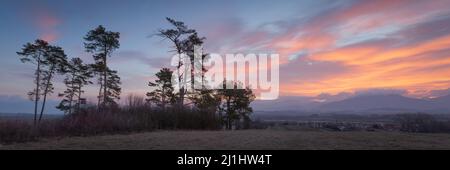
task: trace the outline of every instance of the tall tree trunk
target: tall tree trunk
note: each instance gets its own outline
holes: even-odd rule
[[[54,68],[54,67],[53,65],[51,69],[50,67],[49,75],[50,74],[47,80],[46,87],[44,92],[44,96],[42,105],[40,114],[38,123],[40,123],[42,119],[43,113],[45,108],[47,95],[49,86],[50,84],[50,82],[52,78],[52,71]]]
[[[73,110],[72,106],[73,100],[73,95],[75,94],[71,94],[71,96],[69,100],[70,100],[69,103],[69,114],[68,112],[69,115],[72,114],[72,108]]]
[[[184,105],[184,86],[182,84],[182,77],[180,71],[182,64],[182,60],[181,56],[182,52],[181,48],[176,41],[175,43],[178,55],[178,59],[177,74],[178,78],[179,94],[178,105],[179,109],[182,109]]]
[[[40,93],[39,95],[40,91],[39,89],[40,79],[40,63],[41,65],[40,58],[41,54],[38,54],[37,63],[36,80],[35,98],[34,109],[34,126],[36,126],[37,122],[37,116],[38,104]]]
[[[81,106],[81,82],[78,87],[78,103],[76,112],[79,113]]]
[[[228,97],[227,102],[227,117],[226,126],[227,130],[231,130],[231,110],[230,105],[231,107],[231,99],[232,98]]]
[[[103,85],[104,83],[103,92],[103,104],[104,108],[106,108],[107,100],[107,73],[108,69],[107,65],[106,61],[107,63],[107,51],[105,51],[105,55],[103,59],[104,61],[104,74],[103,76],[104,80],[102,81],[104,81]]]
[[[99,110],[100,110],[102,102],[101,101],[103,96],[102,96],[103,82],[100,81],[100,87],[98,97],[98,101],[97,106]]]
[[[105,74],[107,74],[105,70],[103,77],[104,81],[103,79],[104,83],[103,81],[103,98],[102,105],[103,103],[103,108],[106,108],[108,100],[107,99],[107,83],[106,79],[107,75]]]
[[[195,64],[195,58],[191,58],[191,62],[190,65],[191,63],[191,68],[190,72],[192,73],[190,73],[191,79],[191,89],[193,94],[195,91],[195,68],[194,70]]]
[[[182,84],[182,77],[180,71],[181,64],[180,62],[177,70],[177,74],[179,82],[178,85],[179,83],[179,97],[178,102],[180,110],[183,107],[184,103],[184,86]]]
[[[162,109],[165,110],[166,102],[166,97],[165,99],[166,95],[165,93],[165,89],[164,85],[163,85],[161,97],[162,103]]]
[[[69,104],[69,116],[72,112],[72,107],[73,97],[75,93],[74,88],[74,80],[72,77],[71,84],[71,88],[70,88],[72,91],[70,95]],[[72,76],[74,76],[73,74]]]
[[[206,68],[204,66],[204,59],[202,55],[201,66],[201,77],[202,75],[201,80],[202,90],[203,90],[205,86],[204,83],[205,79],[204,81],[205,77],[205,74],[206,70],[205,72]]]

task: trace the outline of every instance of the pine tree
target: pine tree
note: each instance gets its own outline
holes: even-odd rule
[[[49,94],[53,93],[53,89],[54,89],[52,81],[56,73],[63,73],[64,68],[67,58],[64,51],[61,47],[53,46],[49,45],[46,41],[37,39],[33,44],[29,43],[25,44],[21,52],[16,52],[19,56],[21,61],[25,63],[31,63],[36,66],[35,77],[34,84],[35,82],[35,87],[32,91],[28,93],[29,97],[34,101],[34,125],[41,121],[45,108],[47,97]],[[40,114],[38,120],[38,104],[42,96],[43,98]]]
[[[246,89],[237,89],[236,95],[234,103],[236,111],[239,117],[237,121],[238,126],[241,123],[238,121],[242,120],[243,122],[243,128],[247,129],[250,128],[250,124],[251,118],[250,120],[250,115],[253,111],[253,108],[249,105],[255,100],[255,96],[252,91],[249,87],[244,88]]]
[[[41,82],[43,81],[43,66],[47,64],[46,62],[47,62],[44,58],[49,48],[49,44],[46,41],[37,39],[32,45],[32,43],[28,43],[24,45],[21,51],[16,53],[19,55],[20,59],[23,63],[30,63],[36,66],[34,81],[35,87],[33,90],[28,93],[29,98],[34,101],[34,125],[38,124],[37,123],[38,104],[40,99],[42,95],[41,89],[43,87]]]
[[[67,64],[67,57],[64,51],[61,47],[54,46],[50,46],[47,52],[44,56],[44,57],[46,61],[45,63],[46,69],[44,69],[43,73],[43,85],[44,89],[43,94],[43,101],[39,118],[38,122],[41,122],[45,108],[46,104],[47,96],[53,93],[54,88],[53,85],[52,80],[54,77],[56,72],[57,73],[63,74],[65,71]]]
[[[175,19],[167,18],[165,19],[175,28],[169,29],[163,29],[159,30],[159,32],[158,36],[162,37],[169,40],[174,45],[173,47],[175,52],[178,57],[178,65],[176,66],[177,70],[177,78],[179,83],[178,86],[179,91],[177,101],[179,107],[183,107],[184,105],[185,93],[186,95],[187,90],[184,83],[181,83],[186,80],[185,77],[186,77],[185,73],[183,73],[181,69],[183,65],[183,59],[184,61],[183,55],[185,47],[183,47],[183,43],[185,42],[185,39],[197,31],[190,29],[183,23],[184,22],[173,20]]]
[[[214,90],[203,88],[205,89],[197,90],[198,94],[198,95],[193,96],[191,99],[195,106],[195,108],[202,112],[211,113],[215,114],[218,110],[221,100],[220,101],[220,97]]]
[[[117,103],[114,101],[120,99],[121,89],[120,84],[121,86],[121,81],[119,75],[118,77],[118,72],[114,70],[108,69],[107,72],[106,81],[107,79],[106,84],[104,87],[104,96],[106,96],[104,100],[105,105],[108,106],[117,106]]]
[[[66,73],[66,77],[64,82],[67,88],[64,93],[59,95],[61,97],[65,97],[60,103],[57,108],[63,111],[68,114],[74,113],[75,112],[79,112],[81,105],[81,96],[84,92],[82,88],[86,85],[93,83],[89,79],[93,77],[92,74],[92,70],[90,66],[82,63],[84,62],[79,58],[72,58],[72,60],[68,63]]]
[[[250,115],[253,111],[250,106],[251,102],[255,99],[255,96],[250,88],[242,88],[242,83],[229,81],[224,81],[223,88],[216,91],[220,97],[221,103],[219,107],[219,112],[220,116],[223,120],[226,129],[231,130],[232,128],[233,122],[238,123],[242,119],[243,119],[247,127],[250,120]],[[228,89],[225,87],[233,87],[232,89]]]
[[[149,86],[155,89],[154,90],[150,92],[147,93],[147,101],[155,104],[159,107],[163,109],[167,108],[167,104],[171,104],[175,103],[174,86],[173,88],[172,81],[172,73],[173,73],[170,69],[166,68],[162,68],[158,73],[156,73],[157,80],[153,82],[149,82],[148,86]]]
[[[200,49],[195,49],[202,46],[206,38],[204,37],[199,37],[197,33],[196,31],[192,34],[182,42],[182,46],[184,53],[189,57],[190,67],[189,65],[190,70],[189,71],[191,78],[190,77],[191,89],[191,93],[194,93],[194,96],[196,91],[195,88],[195,84],[199,82],[197,81],[203,81],[203,79],[202,80],[197,80],[195,79],[196,75],[200,74],[203,78],[203,71],[206,71],[204,67],[202,62],[206,57],[207,55],[202,53],[204,52]],[[196,62],[195,55],[200,55],[201,59],[200,61],[198,58]],[[200,72],[196,72],[196,68],[201,68]]]
[[[107,31],[103,26],[99,25],[96,29],[89,31],[87,35],[84,37],[85,41],[85,48],[87,52],[93,53],[93,55],[95,62],[94,70],[99,77],[98,82],[100,84],[99,97],[98,105],[105,107],[110,103],[116,103],[112,99],[118,98],[118,95],[120,95],[120,87],[117,86],[120,84],[120,79],[117,75],[117,71],[110,70],[107,65],[107,58],[111,56],[112,52],[120,47],[119,39],[121,34],[117,32]],[[110,77],[114,80],[109,80]],[[109,83],[116,83],[114,84],[107,84]]]

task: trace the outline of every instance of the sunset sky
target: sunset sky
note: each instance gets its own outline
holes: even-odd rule
[[[324,93],[334,95],[344,92],[352,92],[376,90],[381,91],[399,91],[406,96],[419,97],[434,97],[448,94],[450,85],[450,0],[312,0],[308,1],[222,0],[209,1],[205,0],[166,0],[162,1],[146,0],[58,0],[51,1],[21,0],[1,0],[0,5],[0,96],[18,96],[26,98],[26,93],[32,89],[33,66],[21,63],[16,54],[25,43],[41,38],[64,48],[69,57],[80,57],[88,62],[93,62],[91,55],[84,51],[83,38],[88,31],[99,25],[104,25],[107,29],[121,33],[121,48],[115,52],[110,60],[110,65],[113,69],[118,70],[123,82],[123,95],[131,93],[143,95],[148,91],[147,83],[162,66],[168,66],[171,55],[169,44],[160,38],[152,35],[160,28],[169,28],[165,17],[181,20],[207,38],[204,49],[208,52],[221,53],[265,53],[270,52],[279,53],[281,58],[280,73],[280,88],[282,96],[314,96]],[[86,95],[93,98],[98,85],[91,85]],[[65,87],[60,83],[56,83],[56,92],[61,91]]]

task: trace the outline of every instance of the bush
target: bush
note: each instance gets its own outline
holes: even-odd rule
[[[177,109],[169,108],[164,110],[158,109],[153,109],[143,104],[139,105],[129,106],[122,108],[117,108],[103,109],[99,111],[95,108],[86,108],[77,113],[67,115],[60,119],[45,120],[36,127],[29,121],[0,121],[0,143],[23,142],[36,140],[40,137],[53,137],[76,136],[87,136],[103,134],[110,134],[136,132],[151,131],[158,129],[176,130],[180,129],[199,130],[216,130],[221,128],[219,119],[215,113],[206,112],[193,109]]]
[[[33,127],[33,125],[28,122],[24,121],[14,121],[10,120],[8,121],[0,121],[0,142],[3,143],[21,142],[32,141],[37,139],[37,133]]]

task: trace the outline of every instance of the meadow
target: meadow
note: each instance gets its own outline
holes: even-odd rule
[[[110,135],[83,137],[46,138],[33,142],[9,144],[0,146],[0,149],[18,149],[45,150],[50,149],[89,150],[94,149],[131,150],[195,150],[199,149],[214,150],[323,150],[397,150],[410,150],[441,149],[445,150],[450,149],[450,134],[445,134],[441,133],[435,134],[392,132],[338,132],[314,130],[285,130],[265,129],[263,130],[216,131],[169,131],[163,130],[151,132]]]

